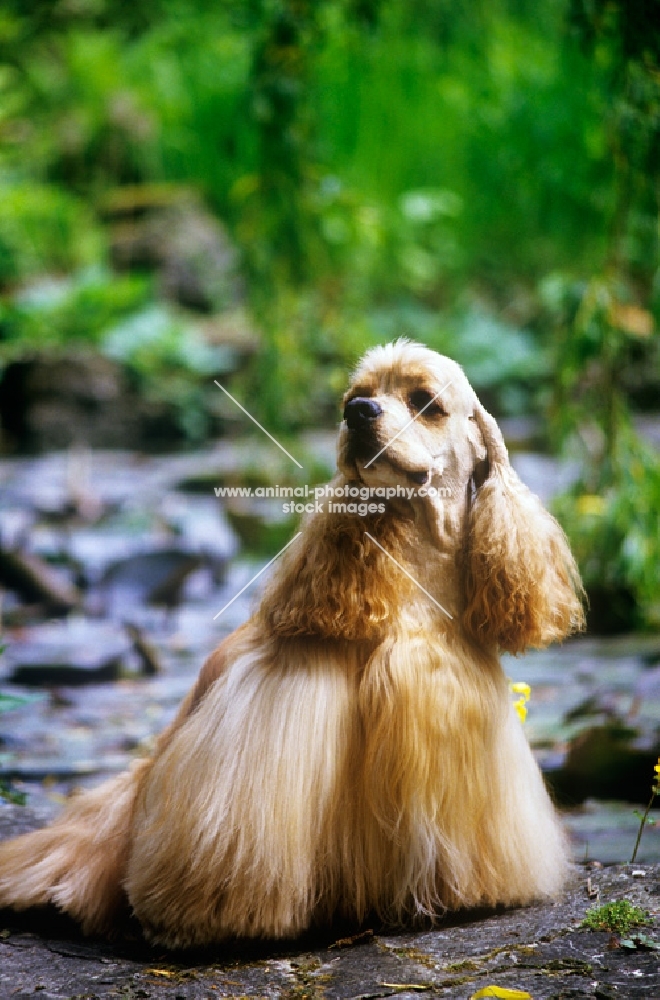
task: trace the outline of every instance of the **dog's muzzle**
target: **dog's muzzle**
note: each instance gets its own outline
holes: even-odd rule
[[[348,455],[350,460],[368,461],[381,452],[382,446],[377,433],[377,420],[383,414],[383,409],[377,401],[368,397],[355,397],[346,404],[343,415],[349,432],[349,442]],[[426,485],[430,478],[430,471],[426,469],[412,470],[399,467],[401,472],[411,481],[419,485]],[[389,461],[387,455],[385,460]]]
[[[348,402],[344,409],[344,417],[349,433],[349,457],[351,461],[359,460],[366,461],[376,455],[380,448],[377,432],[377,425],[378,419],[383,413],[382,407],[374,399],[363,397],[356,397]]]

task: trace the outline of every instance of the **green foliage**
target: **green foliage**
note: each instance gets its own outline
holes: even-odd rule
[[[615,171],[616,201],[613,214],[610,241],[611,260],[619,270],[627,270],[648,281],[655,269],[658,250],[657,214],[660,137],[660,39],[657,5],[646,0],[570,0],[570,17],[584,48],[603,69],[601,86],[609,98],[605,118],[608,140]]]
[[[383,4],[379,27],[367,37],[356,29],[332,32],[319,63],[317,97],[322,136],[335,171],[352,186],[379,204],[393,204],[405,191],[439,187],[451,191],[463,207],[452,262],[464,274],[477,268],[499,285],[512,276],[541,274],[566,256],[573,260],[601,257],[604,249],[603,207],[610,199],[611,170],[606,157],[597,68],[562,40],[564,11],[561,4],[534,8],[532,17],[503,3],[471,4],[469,17],[445,6],[436,34],[428,29],[428,12],[414,17],[406,4]]]
[[[657,584],[657,567],[660,561],[660,459],[656,451],[635,432],[627,399],[625,373],[640,365],[649,364],[657,348],[657,341],[648,334],[654,322],[650,314],[638,307],[620,302],[612,281],[594,280],[579,292],[566,288],[570,318],[557,338],[556,392],[552,415],[558,440],[565,442],[570,454],[579,460],[581,473],[573,487],[556,502],[555,510],[568,533],[588,589],[595,586],[613,593],[624,590],[633,594],[638,617],[636,624],[660,624],[660,601]]]
[[[4,800],[13,804],[24,805],[26,800],[26,794],[14,791],[6,780],[0,778],[0,799]],[[4,712],[12,710],[26,704],[26,699],[16,696],[6,694],[0,691],[0,715]],[[6,647],[1,641],[0,644],[0,655],[1,657]]]
[[[4,779],[0,778],[0,799],[4,800],[13,804],[24,805],[26,800],[25,794],[13,790],[8,782]],[[0,714],[7,711],[10,711],[25,704],[25,699],[0,692]],[[0,656],[5,647],[0,644]]]
[[[209,375],[230,367],[232,363],[232,355],[229,349],[209,346],[195,326],[178,318],[174,311],[163,306],[150,304],[140,312],[131,312],[129,317],[111,328],[105,330],[101,346],[103,353],[123,362],[136,372],[146,376],[152,376],[168,368]]]
[[[23,182],[0,184],[0,287],[44,271],[59,272],[68,271],[93,262],[100,254],[102,239],[91,212],[80,200],[53,185]]]
[[[27,800],[27,795],[21,792],[15,791],[5,779],[0,778],[0,799],[1,799],[12,804],[21,805],[25,805]]]
[[[656,330],[660,312],[657,281],[660,158],[660,33],[647,3],[604,0],[571,0],[571,18],[585,47],[602,68],[602,86],[610,101],[605,120],[607,141],[614,167],[614,198],[606,266],[579,287],[555,275],[545,281],[545,299],[555,323],[557,370],[553,417],[557,440],[569,446],[582,460],[582,473],[575,487],[557,502],[557,511],[574,545],[586,585],[632,593],[640,624],[655,626],[660,622],[657,568],[660,557],[660,527],[657,514],[660,502],[660,457],[634,431],[629,400],[631,373],[655,370],[660,349]]]
[[[427,344],[433,349],[455,357],[462,364],[470,381],[499,413],[515,415],[531,411],[550,384],[551,367],[549,353],[530,333],[500,319],[480,305],[457,308],[450,314],[439,317],[435,311],[410,302],[397,308],[382,309],[369,315],[372,326],[372,344],[404,335]]]
[[[150,304],[138,312],[132,312],[117,324],[105,329],[99,345],[103,354],[123,363],[146,399],[159,403],[167,403],[175,412],[181,429],[189,440],[198,441],[207,435],[211,411],[211,397],[218,395],[210,377],[235,366],[233,352],[227,348],[209,346],[195,325],[178,317],[173,310],[162,305]],[[205,384],[198,376],[207,376],[209,384]]]
[[[61,6],[53,18],[12,3],[0,24],[0,55],[7,71],[0,79],[0,120],[6,120],[3,160],[15,170],[94,195],[113,184],[154,179],[193,180],[231,223],[259,285],[339,278],[353,294],[357,259],[361,292],[395,294],[401,277],[416,294],[446,296],[448,283],[477,269],[500,287],[512,276],[539,275],[564,261],[602,257],[612,186],[604,129],[600,68],[564,40],[565,4],[516,10],[503,0],[472,5],[469,17],[448,3],[376,2],[368,6],[337,0],[256,0],[243,6],[163,0],[147,19],[116,3],[100,2]],[[419,193],[430,193],[431,216],[415,214]]]
[[[627,936],[633,928],[643,926],[649,922],[649,916],[646,911],[633,905],[627,900],[619,900],[588,910],[581,926],[591,930],[600,931],[609,931],[621,936]]]
[[[622,417],[618,426],[616,444],[600,465],[592,460],[571,490],[556,501],[555,512],[567,531],[587,589],[594,587],[608,591],[613,595],[622,590],[632,592],[638,619],[630,624],[656,626],[660,623],[660,599],[657,582],[657,569],[660,559],[660,528],[658,514],[660,507],[660,460],[655,450],[640,439]]]
[[[0,692],[0,714],[4,712],[11,711],[26,704],[26,699],[16,696],[7,694]]]
[[[0,301],[0,360],[4,361],[38,350],[50,350],[75,341],[85,344],[98,345],[106,329],[119,318],[131,313],[145,302],[150,287],[144,278],[132,276],[117,277],[102,269],[92,268],[65,278],[46,278],[25,287]]]
[[[202,379],[234,367],[233,353],[229,349],[210,346],[194,324],[178,317],[172,308],[152,303],[150,281],[135,275],[117,276],[102,268],[91,268],[66,278],[41,279],[0,300],[0,366],[38,353],[56,355],[77,342],[81,349],[93,348],[121,363],[132,382],[147,400],[168,405],[173,411],[184,435],[191,440],[200,440],[207,434],[212,407],[209,399],[216,393],[212,384],[205,386]]]

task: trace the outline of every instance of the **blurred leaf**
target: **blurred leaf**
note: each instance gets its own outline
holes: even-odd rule
[[[211,375],[233,368],[235,363],[234,355],[230,348],[209,345],[191,322],[180,321],[169,308],[163,305],[149,305],[146,309],[131,316],[104,332],[101,345],[102,351],[108,356],[128,364],[137,371],[156,376],[166,367]]]
[[[453,191],[438,189],[421,189],[406,192],[399,198],[399,203],[402,214],[412,223],[430,223],[443,216],[453,217],[459,215],[463,208],[463,199]]]
[[[29,699],[24,698],[17,696],[0,693],[0,713],[13,710],[22,707],[28,703]]]
[[[25,793],[14,791],[9,783],[4,779],[0,778],[0,799],[15,805],[25,805],[26,803],[27,797]]]
[[[75,269],[81,265],[92,263],[98,258],[103,246],[100,230],[91,213],[80,200],[51,185],[24,182],[19,184],[0,184],[0,287],[10,281],[22,280],[44,271],[58,271]]]

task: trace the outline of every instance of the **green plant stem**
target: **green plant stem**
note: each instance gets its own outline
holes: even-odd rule
[[[657,791],[654,787],[651,797],[641,821],[635,845],[630,863],[633,864],[635,861],[638,849],[645,826],[652,806],[657,793]]]

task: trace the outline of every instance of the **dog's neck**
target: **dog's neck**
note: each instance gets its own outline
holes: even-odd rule
[[[356,520],[362,524],[364,532],[372,536],[375,544],[381,545],[394,564],[395,554],[388,551],[388,533],[397,522],[405,526],[404,541],[396,554],[400,567],[410,577],[413,584],[407,605],[407,617],[420,613],[425,626],[436,617],[445,627],[448,621],[458,621],[463,609],[461,602],[464,589],[460,584],[461,566],[460,555],[463,549],[468,511],[469,493],[465,485],[446,482],[443,486],[427,489],[427,495],[419,496],[420,488],[414,482],[401,488],[401,493],[408,491],[408,495],[382,499],[376,494],[371,498],[385,507],[384,517],[376,519],[355,514]],[[334,487],[364,488],[364,482],[340,474],[333,482]]]
[[[461,558],[467,510],[466,491],[449,490],[445,497],[393,496],[359,493],[366,484],[339,474],[331,483],[323,503],[303,523],[300,536],[282,558],[265,593],[260,610],[261,617],[274,635],[293,637],[310,636],[352,640],[378,640],[399,622],[408,630],[429,629],[446,634],[457,630],[462,614]]]
[[[413,605],[418,610],[425,608],[425,621],[429,615],[446,628],[448,622],[457,623],[463,610],[462,604],[464,589],[461,585],[461,564],[460,555],[462,551],[466,518],[465,504],[459,505],[451,497],[415,501],[415,512],[417,527],[416,537],[411,540],[408,571],[412,574],[419,586],[413,596]],[[429,603],[420,587],[424,588],[434,603],[426,609]]]

